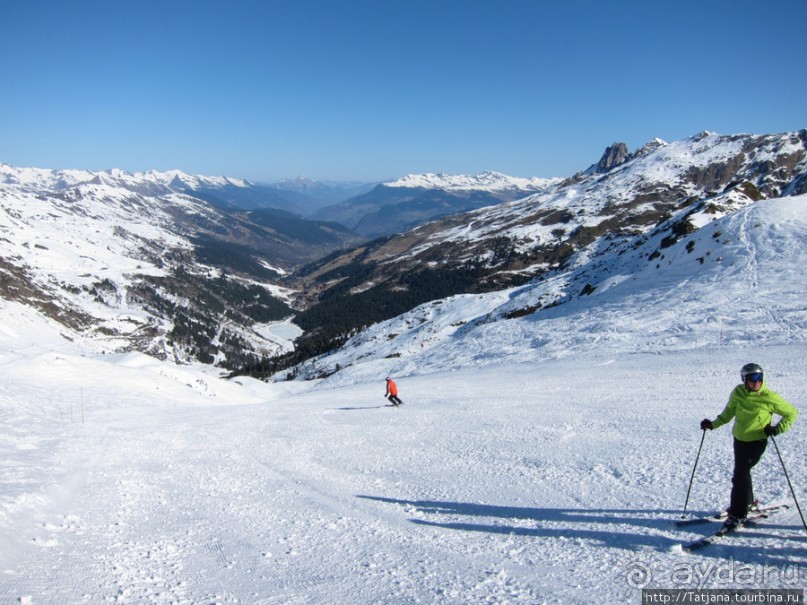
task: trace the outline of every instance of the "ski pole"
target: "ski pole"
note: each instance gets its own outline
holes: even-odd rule
[[[686,499],[681,519],[682,518],[685,518],[689,499],[692,486],[696,470],[706,434],[706,429],[702,429],[702,438],[698,450],[689,485],[686,497]]]
[[[769,435],[770,438],[774,445],[785,475],[788,484],[795,503],[796,507],[798,511],[804,527],[807,531],[807,524],[801,510],[793,487],[785,467],[784,462],[776,441],[773,435]]]

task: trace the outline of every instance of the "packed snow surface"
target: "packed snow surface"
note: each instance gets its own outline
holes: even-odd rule
[[[139,354],[102,355],[61,337],[54,326],[17,303],[0,302],[0,603],[551,603],[574,604],[639,602],[642,588],[804,588],[807,583],[807,535],[783,471],[783,462],[803,511],[807,505],[806,402],[807,205],[803,197],[756,204],[721,222],[721,261],[698,262],[680,248],[668,250],[669,271],[643,270],[617,274],[591,297],[509,320],[505,312],[536,301],[540,288],[454,298],[377,327],[347,346],[339,359],[342,370],[324,379],[266,383],[247,378],[224,380],[203,367],[170,365]],[[699,445],[704,440],[685,514],[705,514],[727,505],[732,464],[730,427],[702,434],[699,423],[720,413],[743,365],[751,360],[765,367],[767,384],[803,412],[792,430],[776,439],[782,459],[771,445],[754,472],[756,495],[767,503],[787,503],[791,508],[695,554],[683,554],[677,546],[715,529],[716,524],[675,529],[669,520],[681,517]],[[393,409],[383,398],[385,375],[396,378],[404,405]]]

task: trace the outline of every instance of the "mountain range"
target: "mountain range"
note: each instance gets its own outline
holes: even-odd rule
[[[713,225],[762,200],[792,197],[800,201],[807,192],[807,130],[773,135],[721,135],[705,132],[671,144],[657,139],[631,153],[624,144],[615,143],[590,167],[564,179],[518,179],[491,172],[476,176],[412,175],[374,187],[336,205],[315,210],[311,218],[339,217],[340,221],[307,220],[295,211],[274,206],[262,186],[223,177],[191,177],[180,172],[131,174],[116,170],[101,172],[16,168],[0,163],[0,294],[4,305],[24,306],[48,318],[62,338],[83,342],[92,351],[137,350],[185,364],[194,360],[264,376],[278,372],[309,377],[339,371],[333,363],[321,362],[373,326],[455,296],[493,296],[502,302],[484,316],[484,322],[504,322],[521,317],[549,317],[564,305],[597,304],[600,296],[649,272],[675,280],[673,258],[683,253],[705,273],[720,269],[725,236]],[[292,346],[287,332],[271,329],[279,324],[292,325],[304,333]],[[479,318],[452,317],[453,330]]]
[[[18,168],[0,164],[0,294],[4,300],[29,305],[58,323],[67,339],[87,339],[95,350],[108,351],[134,349],[182,362],[197,360],[232,367],[277,352],[279,345],[274,338],[261,335],[254,326],[293,315],[287,291],[275,284],[289,268],[362,240],[341,225],[313,222],[278,209],[262,208],[247,210],[211,204],[209,192],[251,191],[248,183],[232,179],[193,177],[177,172],[132,174],[117,170],[99,172]]]
[[[494,172],[486,172],[476,176],[435,174],[409,175],[397,180],[379,184],[366,193],[354,197],[337,204],[321,208],[312,215],[314,219],[336,222],[353,229],[356,233],[369,239],[381,237],[407,231],[425,222],[445,216],[465,212],[514,200],[547,189],[559,179],[521,178],[509,176]]]
[[[394,317],[424,303],[458,294],[496,292],[527,284],[543,293],[521,308],[509,310],[510,316],[528,315],[587,296],[649,266],[662,273],[666,270],[669,251],[678,241],[685,241],[711,222],[761,200],[800,195],[807,191],[807,130],[777,135],[743,135],[723,136],[707,132],[673,143],[655,140],[634,153],[613,153],[623,146],[610,145],[599,162],[541,192],[516,201],[440,219],[395,236],[376,240],[342,253],[335,253],[296,271],[292,279],[294,289],[306,296],[306,308],[295,320],[307,333],[297,344],[303,358],[308,355],[306,341],[312,340],[310,351],[323,351],[325,342],[340,343],[367,326]],[[687,251],[705,270],[720,259],[719,246],[705,248],[687,240]]]

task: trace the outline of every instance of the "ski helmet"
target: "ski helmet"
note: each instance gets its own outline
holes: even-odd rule
[[[761,366],[755,363],[748,363],[742,367],[740,373],[742,381],[745,382],[746,378],[749,374],[759,373],[765,375]]]

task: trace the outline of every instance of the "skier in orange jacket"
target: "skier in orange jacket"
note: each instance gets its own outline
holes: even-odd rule
[[[385,397],[387,397],[393,406],[397,406],[403,403],[398,397],[398,391],[397,386],[393,380],[389,376],[386,379],[386,390]]]

